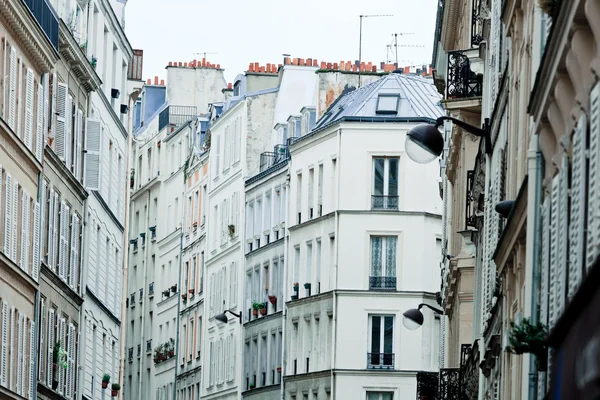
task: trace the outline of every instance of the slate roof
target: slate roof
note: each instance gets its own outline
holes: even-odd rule
[[[383,123],[386,119],[415,118],[429,118],[433,120],[445,114],[440,102],[441,97],[431,79],[416,75],[392,73],[358,89],[350,89],[338,97],[316,124],[315,130],[340,121],[353,119],[359,117],[380,119]],[[378,114],[376,111],[379,94],[396,94],[400,96],[397,114]]]

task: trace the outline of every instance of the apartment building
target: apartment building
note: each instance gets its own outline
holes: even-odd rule
[[[437,187],[438,167],[417,165],[404,156],[404,137],[406,131],[419,122],[430,121],[443,114],[437,103],[439,98],[429,79],[396,71],[341,96],[328,107],[311,132],[290,141],[289,243],[284,288],[286,295],[284,366],[284,395],[286,399],[303,398],[350,398],[358,395],[364,398],[411,398],[416,396],[416,371],[437,371],[439,320],[430,313],[425,314],[428,324],[424,331],[408,331],[399,324],[400,313],[421,303],[435,304],[435,293],[439,287],[436,248],[441,248],[441,204]],[[310,121],[310,115],[307,111],[301,118]]]
[[[2,99],[0,126],[1,143],[0,148],[0,244],[0,304],[1,308],[0,341],[0,397],[12,399],[37,399],[35,356],[37,352],[36,333],[40,324],[38,302],[42,226],[42,213],[41,178],[45,136],[50,118],[49,107],[49,75],[59,56],[58,21],[49,5],[43,1],[29,1],[25,2],[1,1],[0,6],[0,33],[3,45],[0,51],[4,78],[0,84]]]

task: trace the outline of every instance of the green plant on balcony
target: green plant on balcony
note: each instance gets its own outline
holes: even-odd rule
[[[121,388],[120,384],[117,383],[113,383],[111,387],[112,393],[111,392],[112,397],[116,397],[118,396],[118,392]]]
[[[105,389],[106,389],[110,380],[110,375],[108,374],[104,374],[102,380],[102,388]]]
[[[265,305],[259,302],[253,302],[252,305],[252,314],[257,317],[259,310],[262,308],[260,307]]]
[[[90,61],[90,65],[95,69],[97,65],[97,58],[94,56],[92,56]]]
[[[538,370],[545,371],[547,366],[547,351],[548,353],[547,340],[548,334],[546,326],[540,323],[534,324],[526,318],[519,323],[511,322],[511,330],[509,334],[509,345],[506,350],[515,354],[520,354],[529,353],[536,356],[536,363]]]

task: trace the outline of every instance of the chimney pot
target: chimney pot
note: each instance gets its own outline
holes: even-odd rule
[[[188,67],[188,63],[186,62],[184,62],[184,67],[187,68]]]
[[[284,60],[284,64],[286,65],[291,64],[291,58],[289,57],[285,57]]]
[[[161,79],[160,81],[160,85],[163,86],[164,86],[164,79]]]
[[[374,64],[371,69],[372,72],[377,72],[377,68]]]
[[[271,71],[271,63],[267,63],[266,66],[266,72],[270,73]]]
[[[232,89],[232,84],[230,81],[228,84],[228,89],[232,90],[230,89]]]
[[[312,58],[307,58],[306,61],[306,66],[311,66],[313,65],[312,60]]]
[[[248,71],[250,72],[254,72],[254,65],[255,64],[251,63],[249,65]]]
[[[216,68],[218,69],[222,69],[221,68],[220,64],[217,64]]]
[[[328,62],[326,65],[326,68],[330,70],[331,69],[333,68],[334,70],[332,63]]]
[[[327,68],[327,64],[323,61],[322,60],[320,67],[320,69],[325,69]]]
[[[333,70],[338,70],[338,63],[333,63]]]
[[[202,58],[201,65],[203,67],[207,66],[206,65],[206,58]]]
[[[181,67],[183,66],[183,63],[182,62],[178,62],[178,66]]]
[[[168,64],[169,67],[173,66],[173,62],[171,61],[169,61]]]
[[[159,80],[158,76],[155,76],[154,81],[154,85],[158,85]]]
[[[312,66],[313,65],[315,67],[316,67],[320,64],[318,64],[318,60],[316,59],[315,59],[314,58]]]
[[[299,59],[299,63],[298,65],[304,66],[305,64],[305,60],[301,58]]]
[[[265,70],[265,66],[260,66],[259,68],[259,72],[263,73],[267,72]]]
[[[278,64],[278,68],[281,68],[283,65],[284,64]]]
[[[150,85],[151,85],[152,81],[151,79],[147,79],[147,84]]]

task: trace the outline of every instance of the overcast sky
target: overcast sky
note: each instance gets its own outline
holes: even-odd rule
[[[239,0],[217,1],[195,0],[128,0],[126,8],[126,33],[133,49],[144,49],[144,79],[156,76],[166,78],[165,67],[169,61],[186,61],[203,58],[193,53],[217,53],[207,55],[208,60],[225,68],[225,76],[228,81],[247,69],[250,62],[281,63],[284,53],[300,58],[311,58],[330,62],[358,60],[359,14],[391,14],[393,17],[363,18],[362,60],[379,63],[386,60],[386,45],[393,43],[393,33],[414,33],[398,37],[398,60],[401,65],[431,63],[437,0],[381,0],[373,1],[341,0],[265,0],[255,1]],[[403,45],[424,47],[399,47]],[[391,52],[389,58],[395,60]]]

